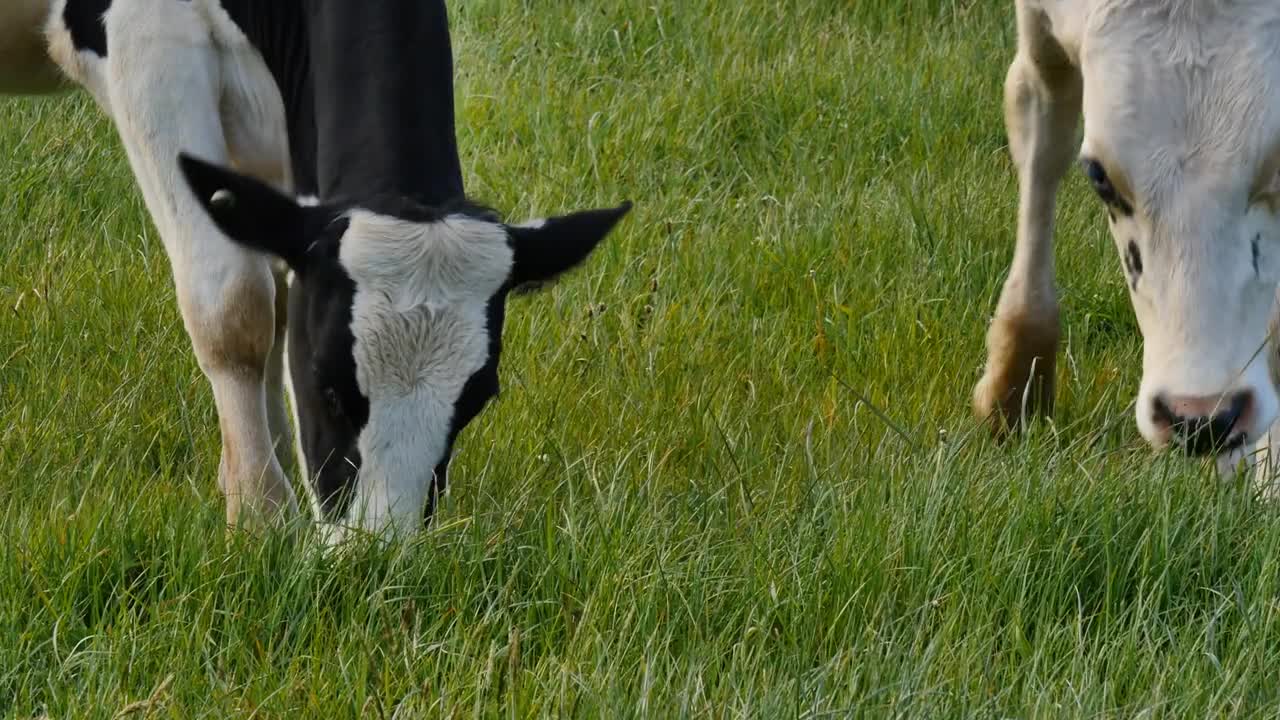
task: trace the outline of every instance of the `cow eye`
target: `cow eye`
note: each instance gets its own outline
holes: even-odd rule
[[[327,408],[331,415],[338,417],[343,414],[341,399],[335,388],[331,386],[324,388],[323,393]]]
[[[1123,215],[1127,216],[1132,214],[1132,209],[1116,190],[1101,163],[1091,158],[1083,158],[1081,162],[1081,167],[1095,192],[1108,207],[1117,210]]]
[[[1085,159],[1082,163],[1082,168],[1096,193],[1106,202],[1110,197],[1115,195],[1115,191],[1103,167],[1098,161],[1090,159]]]

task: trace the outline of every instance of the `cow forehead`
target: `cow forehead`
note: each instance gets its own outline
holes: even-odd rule
[[[1097,0],[1081,3],[1046,0],[1044,10],[1065,26],[1077,25],[1083,31],[1083,42],[1126,43],[1132,40],[1147,43],[1152,52],[1171,54],[1168,59],[1192,60],[1225,47],[1228,41],[1250,36],[1263,40],[1280,20],[1280,9],[1273,0]],[[1081,22],[1073,23],[1068,21],[1073,14]]]
[[[494,294],[510,274],[514,256],[505,227],[498,223],[461,214],[447,215],[437,220],[417,222],[362,210],[348,212],[349,226],[340,240],[339,261],[359,291],[379,294],[389,299],[394,310],[405,312],[424,305],[440,306],[472,300],[483,301]]]
[[[340,241],[339,261],[355,286],[351,302],[351,327],[357,384],[376,406],[380,399],[400,398],[424,392],[443,398],[458,393],[467,379],[488,361],[491,333],[499,330],[488,326],[488,306],[509,277],[514,256],[504,225],[458,213],[422,223],[359,210],[349,213],[349,226]]]
[[[1253,183],[1258,168],[1280,149],[1280,42],[1280,3],[1219,0],[1164,0],[1149,2],[1098,1],[1086,24],[1079,53],[1084,78],[1085,154],[1104,159],[1111,170],[1123,173],[1135,194],[1151,203],[1177,193],[1174,187],[1190,183],[1198,193],[1210,189],[1235,189]]]

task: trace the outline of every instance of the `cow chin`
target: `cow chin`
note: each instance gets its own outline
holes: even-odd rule
[[[1259,456],[1254,447],[1246,443],[1240,443],[1217,455],[1214,460],[1217,471],[1222,479],[1226,480],[1234,478],[1237,473],[1244,474],[1254,467]]]

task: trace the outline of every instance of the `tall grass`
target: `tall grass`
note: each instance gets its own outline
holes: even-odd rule
[[[0,102],[0,715],[20,717],[258,717],[579,716],[583,717],[1072,716],[1251,716],[1273,714],[1280,699],[1280,522],[1243,484],[1221,483],[1202,467],[1145,450],[1128,413],[1139,375],[1140,342],[1100,210],[1073,176],[1061,197],[1058,260],[1067,330],[1056,420],[1001,448],[975,429],[966,407],[983,356],[982,335],[1011,252],[1016,189],[1001,123],[1001,80],[1012,53],[1012,4],[943,0],[544,3],[478,0],[453,6],[461,146],[471,194],[518,217],[634,199],[638,208],[584,270],[509,309],[503,396],[463,434],[450,496],[431,530],[410,544],[318,560],[285,535],[225,536],[217,485],[218,423],[177,314],[167,262],[109,125],[85,97]]]

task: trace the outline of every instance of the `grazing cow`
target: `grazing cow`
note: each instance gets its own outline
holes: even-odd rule
[[[250,510],[272,516],[297,512],[285,470],[290,436],[281,385],[290,384],[300,461],[316,511],[329,522],[381,532],[406,532],[420,525],[444,483],[455,439],[498,390],[498,362],[506,296],[511,289],[544,281],[580,263],[629,209],[628,205],[513,226],[466,200],[455,139],[451,49],[444,0],[254,2],[245,0],[6,0],[0,18],[0,92],[55,91],[63,82],[52,65],[89,92],[113,119],[171,262],[181,312],[199,364],[212,384],[222,431],[220,478],[230,524],[242,523]],[[294,273],[287,291],[282,260]]]
[[[1193,455],[1214,455],[1223,474],[1237,470],[1255,440],[1264,448],[1280,402],[1268,365],[1277,352],[1269,332],[1280,272],[1280,4],[1272,0],[1016,0],[1018,49],[1005,83],[1005,119],[1020,186],[1016,249],[987,337],[988,363],[974,394],[975,413],[1001,430],[1016,428],[1026,416],[1051,413],[1059,321],[1053,258],[1053,217],[1059,181],[1076,160],[1105,208],[1144,343],[1143,375],[1136,405],[1137,425],[1153,446],[1177,445]],[[1076,149],[1077,116],[1084,114],[1083,144]]]

